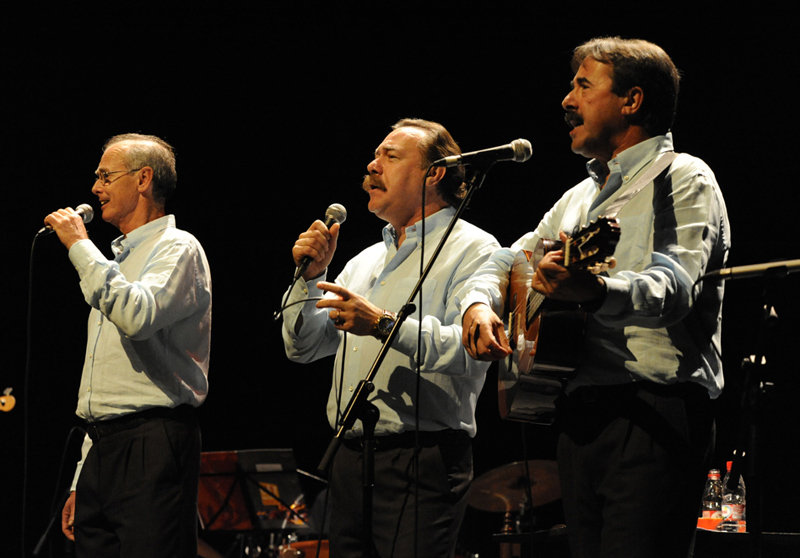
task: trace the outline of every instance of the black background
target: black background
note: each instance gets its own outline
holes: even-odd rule
[[[23,539],[29,551],[44,530],[56,488],[72,477],[72,450],[59,481],[60,463],[70,428],[78,424],[74,411],[85,340],[86,306],[64,249],[54,236],[32,243],[45,215],[60,207],[96,202],[90,190],[102,143],[113,134],[135,131],[163,136],[177,148],[180,186],[168,210],[204,244],[213,273],[214,305],[210,396],[201,409],[205,450],[293,447],[301,469],[314,470],[331,436],[323,411],[330,382],[331,360],[301,366],[287,361],[273,314],[292,275],[291,245],[299,233],[336,201],[349,209],[332,272],[365,246],[378,240],[383,223],[367,211],[359,182],[374,149],[399,117],[419,117],[443,122],[466,152],[502,144],[522,136],[533,143],[534,157],[524,165],[505,163],[493,167],[466,218],[493,233],[504,246],[532,228],[564,190],[584,177],[584,159],[571,153],[559,103],[568,90],[570,50],[582,41],[604,33],[644,38],[664,46],[684,75],[675,132],[676,149],[702,157],[714,170],[725,195],[733,229],[731,266],[798,258],[794,235],[797,78],[788,30],[789,9],[760,5],[741,12],[696,9],[673,14],[664,7],[629,6],[631,13],[571,4],[540,9],[459,3],[372,5],[219,6],[184,2],[170,6],[133,2],[99,10],[76,3],[25,8],[2,17],[4,219],[2,291],[5,295],[0,388],[13,387],[17,408],[0,415],[2,539],[15,556]],[[792,358],[798,330],[797,276],[790,276],[775,293],[780,325],[772,332],[765,378],[778,386],[767,399],[761,438],[767,531],[799,531],[796,516],[785,513],[784,504],[800,499],[795,470],[800,452],[795,407],[800,386]],[[756,349],[764,285],[758,278],[727,283],[723,350],[729,390],[720,398],[716,466],[723,467],[735,444],[741,360]],[[476,476],[524,457],[518,424],[498,420],[493,368],[479,403],[479,430],[475,440]],[[545,427],[530,427],[526,438],[529,458],[553,459],[553,432]],[[499,518],[467,519],[477,525],[467,546],[483,547]],[[117,231],[98,219],[88,227],[93,240],[106,252]],[[23,486],[27,487],[23,535]]]

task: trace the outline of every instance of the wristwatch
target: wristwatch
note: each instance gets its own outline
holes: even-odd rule
[[[383,314],[376,320],[374,327],[374,336],[384,341],[387,338],[394,326],[396,321],[396,315],[388,311],[384,310]]]

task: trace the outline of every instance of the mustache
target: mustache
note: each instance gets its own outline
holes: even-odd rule
[[[569,111],[565,113],[564,118],[565,122],[570,126],[574,128],[575,127],[583,124],[583,118],[577,113]]]
[[[367,174],[363,177],[362,188],[364,191],[368,192],[372,189],[376,189],[385,190],[385,187],[382,181],[379,177]]]

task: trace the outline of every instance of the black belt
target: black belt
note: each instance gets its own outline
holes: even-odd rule
[[[160,418],[168,418],[179,419],[190,416],[194,413],[194,408],[190,405],[184,404],[174,408],[160,407],[150,408],[142,411],[128,414],[112,419],[89,422],[87,420],[86,429],[87,433],[94,443],[102,438],[123,431],[132,429],[152,420]]]
[[[448,441],[457,439],[461,437],[468,438],[468,433],[463,430],[458,430],[449,429],[438,431],[410,431],[397,434],[378,436],[374,437],[375,451],[383,451],[400,448],[412,448],[416,447],[418,439],[420,447],[432,447]],[[354,438],[344,439],[342,443],[345,447],[353,451],[361,451],[364,446],[364,438]]]
[[[638,381],[623,384],[580,386],[566,396],[568,400],[581,403],[593,403],[612,402],[631,397],[642,391],[648,392],[663,397],[685,397],[695,393],[700,394],[707,393],[707,389],[696,382],[685,381],[672,384],[659,384],[649,381]]]

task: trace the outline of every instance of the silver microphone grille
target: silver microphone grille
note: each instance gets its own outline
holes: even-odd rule
[[[344,206],[338,203],[334,203],[329,206],[326,211],[326,219],[332,219],[337,223],[341,224],[346,221],[347,216],[347,212]]]
[[[528,140],[524,139],[516,139],[511,144],[514,150],[514,154],[513,159],[514,162],[524,162],[528,160],[532,155],[532,145]]]
[[[81,215],[84,223],[88,223],[92,221],[94,214],[93,208],[88,204],[81,204],[76,208],[76,212]]]

